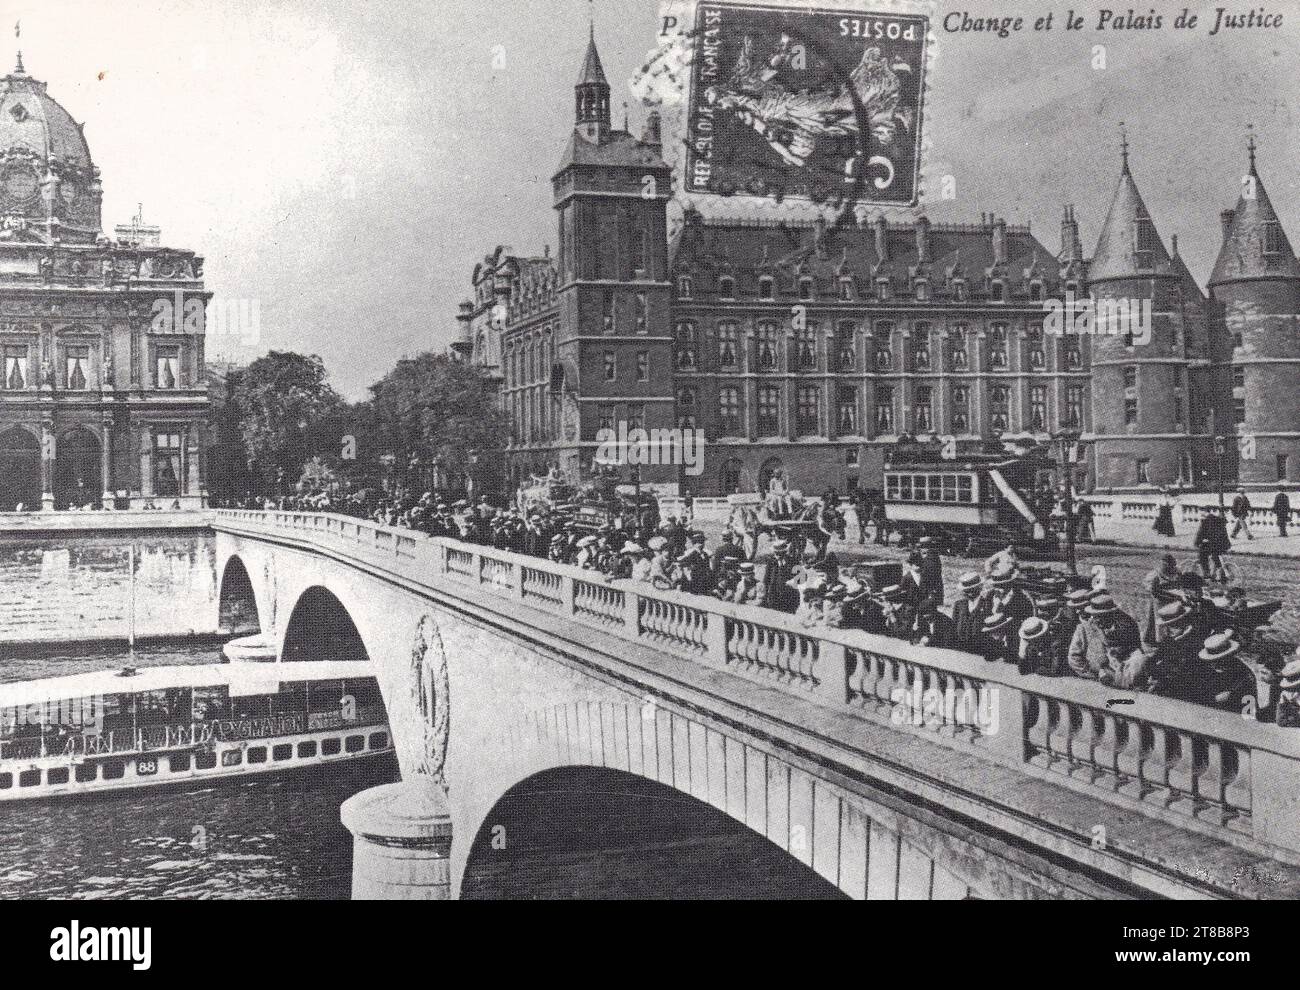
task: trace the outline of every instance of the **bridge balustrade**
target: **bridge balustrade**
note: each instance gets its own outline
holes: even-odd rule
[[[856,630],[808,629],[783,613],[621,581],[608,582],[589,571],[511,552],[359,522],[355,532],[321,515],[219,511],[217,524],[268,536],[310,530],[318,541],[345,551],[358,544],[365,550],[360,562],[390,569],[395,562],[401,575],[434,586],[473,589],[467,600],[490,609],[492,598],[551,614],[687,661],[727,672],[1008,765],[1132,810],[1238,843],[1247,838],[1300,855],[1300,732],[1180,701],[1110,688],[1092,680],[1021,675],[1015,666],[956,651],[923,647]]]

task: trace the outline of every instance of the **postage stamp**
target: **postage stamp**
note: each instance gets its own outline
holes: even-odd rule
[[[689,40],[689,58],[684,81],[682,187],[685,194],[755,197],[776,201],[805,200],[815,204],[909,206],[917,203],[921,172],[923,103],[929,18],[923,14],[821,8],[801,5],[769,6],[704,0],[689,11],[692,21],[681,28]]]

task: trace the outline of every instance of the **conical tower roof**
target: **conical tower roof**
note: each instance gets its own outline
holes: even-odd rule
[[[1250,145],[1249,176],[1254,182],[1244,182],[1241,194],[1210,279],[1209,285],[1236,280],[1266,278],[1300,279],[1300,265],[1256,169],[1254,141]],[[1274,252],[1265,254],[1267,225],[1275,225]]]
[[[589,41],[579,79],[577,83],[578,86],[589,84],[608,85],[603,69],[594,38],[594,25],[589,36]]]
[[[1170,274],[1173,270],[1170,257],[1154,225],[1129,168],[1127,141],[1124,142],[1122,172],[1098,241],[1089,269],[1089,279],[1094,282],[1105,279],[1148,276],[1152,274]],[[1151,225],[1151,250],[1148,257],[1139,259],[1137,236],[1139,222]]]

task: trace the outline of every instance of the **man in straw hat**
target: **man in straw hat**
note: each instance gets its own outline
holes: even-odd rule
[[[1146,654],[1141,650],[1140,634],[1136,622],[1121,609],[1108,592],[1096,592],[1091,599],[1087,612],[1100,632],[1105,661],[1097,674],[1099,681],[1122,688],[1132,688],[1140,685],[1145,680]]]
[[[985,617],[982,624],[982,644],[981,655],[988,661],[1016,662],[1018,651],[1017,645],[1013,643],[1015,624],[1010,616],[998,611]]]
[[[886,587],[882,590],[879,597],[883,612],[884,635],[910,642],[915,624],[916,614],[915,606],[908,602],[902,585],[895,584]]]
[[[728,599],[737,604],[748,604],[753,605],[758,603],[761,590],[757,578],[755,565],[748,561],[743,561],[736,565],[735,587]]]
[[[966,572],[959,577],[958,586],[962,596],[953,604],[953,615],[952,644],[954,648],[974,653],[979,652],[984,614],[983,604],[986,599],[981,599],[982,587],[982,580],[979,575],[973,572]]]
[[[933,595],[927,595],[920,601],[913,627],[912,641],[918,645],[939,648],[951,648],[954,644],[953,622],[939,608],[938,599]]]
[[[1049,625],[1042,617],[1034,616],[1022,621],[1018,631],[1019,645],[1018,649],[1019,669],[1022,674],[1035,673],[1052,676],[1054,662],[1049,649]]]
[[[1042,641],[1036,645],[1043,655],[1036,672],[1046,676],[1062,676],[1070,673],[1068,662],[1068,651],[1079,620],[1066,609],[1064,600],[1057,595],[1049,595],[1040,599],[1035,605],[1036,615],[1046,626]]]
[[[1161,671],[1160,678],[1153,686],[1153,692],[1163,696],[1231,711],[1245,712],[1257,694],[1255,674],[1239,658],[1241,647],[1230,631],[1208,636],[1197,651],[1194,642],[1176,657],[1167,669]],[[1179,660],[1182,666],[1173,666]]]

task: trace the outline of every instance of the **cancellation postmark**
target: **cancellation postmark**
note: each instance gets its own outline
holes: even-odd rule
[[[868,204],[903,207],[917,203],[921,178],[922,125],[929,18],[919,13],[885,12],[799,5],[771,6],[703,0],[671,17],[690,20],[680,25],[678,58],[659,74],[683,90],[680,108],[680,189],[688,198],[731,197],[777,202],[800,201],[840,208]]]

